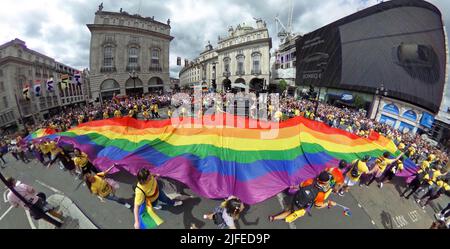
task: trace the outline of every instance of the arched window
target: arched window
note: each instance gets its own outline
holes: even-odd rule
[[[261,54],[259,53],[253,53],[252,56],[252,74],[261,74],[260,62],[261,58]]]
[[[224,74],[226,74],[230,73],[230,65],[231,59],[229,57],[225,57],[223,61],[224,61]]]
[[[134,68],[138,66],[139,53],[139,49],[136,47],[130,47],[128,53],[128,61],[129,67],[133,67]]]
[[[106,67],[113,67],[113,47],[111,46],[105,46],[103,49],[103,57],[104,55],[103,66]]]

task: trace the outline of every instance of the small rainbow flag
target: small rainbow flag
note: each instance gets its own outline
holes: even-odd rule
[[[146,200],[139,208],[139,219],[140,229],[151,229],[155,228],[164,222],[154,211],[150,203],[145,203],[147,202]]]
[[[375,158],[381,156],[384,151],[388,151],[395,155],[400,153],[392,141],[374,132],[367,138],[362,138],[339,129],[332,128],[323,123],[300,117],[296,117],[280,123],[257,121],[224,113],[216,115],[205,115],[203,119],[192,117],[186,117],[178,122],[163,120],[140,121],[129,117],[108,119],[84,123],[66,132],[51,135],[50,138],[61,136],[61,141],[73,144],[87,154],[92,163],[99,169],[104,170],[114,163],[124,166],[120,167],[134,175],[144,166],[154,173],[182,182],[199,195],[209,198],[226,198],[231,195],[236,196],[249,205],[261,202],[292,186],[316,176],[328,166],[337,166],[341,159],[349,161],[368,155]],[[403,176],[411,176],[417,167],[413,162],[408,159],[404,163],[405,169],[398,175]],[[266,132],[275,132],[275,136],[268,138]],[[111,173],[118,172],[114,168]]]
[[[38,130],[30,134],[26,137],[24,139],[26,143],[30,142],[34,139],[40,138],[53,134],[57,133],[56,132],[54,129],[48,128],[41,128],[43,129],[38,129]]]

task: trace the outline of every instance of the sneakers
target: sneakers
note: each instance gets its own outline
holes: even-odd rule
[[[184,203],[181,201],[175,201],[174,206],[174,207],[179,206],[180,206]]]
[[[380,189],[383,188],[383,183],[382,182],[378,184],[378,186]]]
[[[208,215],[204,214],[203,217],[203,219],[208,219]]]
[[[435,216],[436,219],[439,220],[444,221],[445,220],[441,213],[436,213]]]
[[[156,210],[161,210],[162,208],[162,206],[160,205],[155,205],[153,208]]]
[[[132,208],[130,207],[132,206],[128,203],[125,203],[124,206],[128,209]]]
[[[344,196],[344,192],[343,191],[339,191],[337,194],[342,197]]]

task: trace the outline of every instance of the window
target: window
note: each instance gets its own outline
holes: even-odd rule
[[[128,62],[129,66],[133,66],[134,67],[138,65],[138,59],[139,49],[135,47],[131,47],[130,49],[129,47],[129,57]]]
[[[106,67],[113,67],[113,47],[111,46],[107,46],[103,48],[104,57],[103,66]]]
[[[151,64],[153,65],[157,65],[161,64],[159,62],[160,53],[159,49],[154,48],[153,50],[152,48],[151,57]]]
[[[4,108],[8,108],[8,101],[6,96],[3,97],[3,102]]]
[[[254,53],[252,56],[252,64],[253,68],[252,70],[252,74],[260,74],[261,72],[260,66],[261,54],[257,53]]]
[[[241,75],[245,74],[244,69],[244,63],[245,57],[242,55],[238,55],[236,59],[237,59],[237,70],[236,74],[239,75]]]
[[[3,80],[1,83],[0,81],[0,92],[5,92],[5,88]]]
[[[225,58],[224,61],[224,71],[225,73],[229,73],[230,71],[230,63],[231,59],[229,58]]]

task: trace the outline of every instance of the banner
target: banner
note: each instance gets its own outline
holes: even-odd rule
[[[47,83],[47,90],[48,92],[52,92],[54,91],[53,78],[49,78],[51,79],[47,80],[46,85]]]
[[[30,96],[30,92],[29,85],[27,85],[23,88],[23,92],[22,92],[24,99],[28,101],[31,100]]]
[[[69,75],[65,74],[63,75],[61,75],[61,89],[63,90],[67,88],[68,86]]]
[[[35,80],[34,87],[34,92],[36,97],[39,97],[41,94],[41,80]]]
[[[77,71],[74,76],[73,79],[72,83],[78,85],[76,86],[80,86],[82,82],[81,76],[80,72]]]

